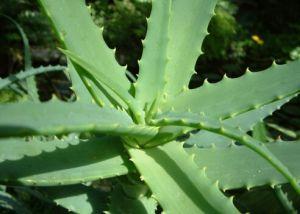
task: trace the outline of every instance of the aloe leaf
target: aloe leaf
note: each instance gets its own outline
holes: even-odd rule
[[[236,146],[232,145],[227,147],[212,147],[200,148],[196,146],[186,149],[187,153],[195,155],[195,163],[201,168],[206,167],[207,176],[213,181],[219,181],[221,189],[226,190],[230,189],[245,188],[249,189],[257,186],[268,185],[273,186],[279,184],[288,183],[287,179],[266,161],[255,153],[244,146]],[[275,155],[291,172],[298,179],[300,179],[300,165],[298,164],[300,160],[299,154],[300,150],[300,141],[296,142],[271,142],[266,145],[267,149]]]
[[[68,69],[72,82],[72,87],[74,90],[76,95],[77,101],[82,102],[90,103],[92,100],[101,107],[103,107],[106,105],[111,106],[115,104],[113,99],[109,99],[108,93],[107,95],[104,90],[103,86],[99,86],[99,84],[96,84],[86,76],[83,69],[79,66],[73,65],[71,61],[71,60],[68,59]],[[122,105],[119,106],[122,106],[125,110],[126,108],[126,104]],[[118,101],[119,101],[116,96],[112,97]],[[117,103],[120,104],[120,102]]]
[[[117,185],[112,192],[110,198],[109,209],[109,213],[114,214],[121,214],[125,213],[136,214],[144,214],[142,213],[149,214],[155,214],[156,206],[157,208],[157,203],[155,199],[150,197],[144,196],[142,196],[138,198],[131,198],[126,195],[122,189],[122,185]]]
[[[118,138],[108,138],[95,138],[88,140],[71,139],[64,141],[65,140],[40,141],[36,140],[30,141],[19,140],[19,146],[16,142],[16,139],[5,142],[5,139],[1,140],[6,147],[12,141],[10,152],[10,160],[0,162],[0,181],[3,183],[28,185],[49,186],[74,184],[86,182],[104,178],[112,177],[128,173],[128,164],[124,162],[122,155],[123,148]]]
[[[204,114],[200,115],[195,114],[191,113],[183,113],[169,112],[171,113],[162,114],[157,119],[152,121],[152,125],[178,125],[191,127],[205,130],[221,135],[228,137],[246,146],[255,152],[262,157],[267,161],[287,179],[299,195],[300,193],[300,187],[297,180],[288,168],[271,152],[267,148],[265,144],[257,140],[246,134],[242,131],[225,124],[217,120],[215,120],[205,116]]]
[[[52,72],[59,71],[66,69],[66,67],[62,66],[40,66],[42,67],[34,68],[30,68],[25,71],[17,72],[19,73],[10,76],[4,79],[0,79],[0,90],[9,85],[17,81],[19,81],[35,75],[44,73],[48,72]]]
[[[166,70],[166,66],[168,62],[167,54],[167,50],[169,39],[168,33],[170,20],[171,0],[167,0],[163,1],[152,1],[152,9],[150,17],[148,20],[148,24],[147,33],[145,40],[143,43],[144,48],[142,57],[139,63],[140,68],[138,81],[135,85],[136,91],[136,97],[144,104],[148,103],[149,105],[164,88],[165,84],[164,74]]]
[[[25,71],[30,70],[32,69],[32,65],[30,49],[29,42],[27,37],[26,34],[23,29],[15,20],[8,16],[0,14],[0,15],[4,17],[14,24],[17,28],[21,36],[23,42],[24,50],[24,57]],[[33,99],[33,101],[38,102],[39,100],[39,96],[37,91],[35,77],[31,75],[28,76],[30,77],[26,79],[28,93],[31,99]]]
[[[297,132],[287,129],[276,124],[270,123],[266,123],[267,126],[276,130],[283,134],[292,138],[297,138],[298,136]]]
[[[13,161],[15,160],[19,160],[27,156],[28,157],[36,156],[44,152],[52,152],[58,149],[64,149],[71,145],[78,145],[80,142],[77,135],[72,134],[70,135],[59,138],[55,137],[34,137],[20,138],[16,137],[6,138],[0,138],[0,152],[1,150],[0,159],[0,163],[7,160]]]
[[[74,1],[70,4],[70,0],[39,0],[39,2],[46,15],[49,17],[53,24],[59,38],[68,50],[80,56],[82,59],[95,67],[97,72],[105,73],[112,72],[108,75],[113,76],[115,82],[122,86],[129,91],[130,86],[130,82],[126,79],[125,68],[120,66],[115,59],[114,51],[109,49],[104,41],[102,33],[103,29],[98,28],[93,22],[86,5],[84,1],[78,0]],[[82,28],[80,31],[78,27]]]
[[[141,179],[147,183],[153,193],[152,197],[158,200],[165,213],[184,213],[188,211],[190,213],[213,213],[217,212],[224,213],[236,213],[238,212],[233,205],[231,200],[224,196],[219,189],[217,184],[213,184],[205,175],[205,170],[199,169],[193,160],[193,156],[188,155],[184,150],[181,144],[174,141],[164,145],[144,150],[129,148],[128,150],[132,158],[131,159],[135,164],[141,175]]]
[[[128,70],[124,71],[126,72],[126,74],[131,81],[131,82],[135,83],[137,80],[137,79],[134,74],[133,74]]]
[[[65,208],[70,212],[89,214],[96,213],[103,213],[107,206],[107,194],[91,187],[80,184],[78,185],[72,185],[56,187],[41,187],[37,189],[45,198],[52,201],[56,204]]]
[[[75,63],[82,68],[88,73],[90,78],[96,82],[99,80],[102,86],[105,86],[113,91],[119,98],[125,102],[132,111],[137,122],[144,123],[143,118],[143,112],[138,103],[129,92],[127,92],[124,88],[111,78],[107,75],[104,73],[100,73],[96,72],[96,68],[91,64],[90,64],[86,61],[85,61],[77,55],[67,50],[60,50],[65,54]],[[113,96],[113,94],[110,95]]]
[[[253,138],[254,138],[262,142],[266,142],[265,143],[269,141],[268,132],[267,130],[264,122],[260,122],[256,124],[253,129],[252,134]]]
[[[4,137],[15,136],[42,135],[53,135],[70,133],[75,132],[86,132],[103,133],[115,135],[150,137],[155,135],[158,128],[139,125],[135,125],[129,116],[125,112],[110,108],[99,108],[97,105],[81,103],[65,103],[58,101],[49,101],[51,102],[38,104],[28,102],[13,104],[6,104],[0,105],[0,110],[1,114],[0,121],[0,136]]]
[[[213,15],[213,11],[217,1],[191,0],[188,5],[184,0],[171,1],[171,0],[164,1],[152,1],[152,10],[150,18],[148,22],[148,30],[144,46],[145,46],[142,58],[140,62],[140,75],[136,85],[137,97],[141,102],[150,104],[157,96],[178,94],[182,90],[188,87],[189,81],[194,71],[194,67],[198,56],[202,53],[201,48],[202,42],[207,34],[208,23]]]
[[[72,83],[72,87],[71,88],[74,92],[76,96],[76,101],[82,102],[91,103],[92,99],[91,95],[78,73],[76,71],[71,61],[71,60],[68,59],[67,65],[68,63],[67,71],[69,75],[69,77]]]
[[[177,94],[185,88],[187,88],[191,77],[194,72],[194,67],[197,59],[202,52],[201,49],[202,43],[207,34],[208,34],[207,29],[209,22],[214,13],[214,9],[217,2],[216,0],[204,1],[206,0],[190,0],[188,5],[185,0],[175,0],[177,1],[172,1],[170,22],[169,37],[170,39],[167,53],[170,60],[167,65],[166,70],[166,94]]]
[[[270,115],[276,110],[278,109],[284,104],[295,96],[290,96],[286,98],[278,101],[276,101],[271,103],[260,107],[232,117],[224,120],[223,122],[231,126],[238,127],[242,129],[246,132],[253,129],[255,124],[262,120],[266,117]],[[217,146],[225,147],[231,144],[233,140],[229,138],[203,130],[199,132],[190,136],[190,138],[186,142],[187,145],[193,145],[195,144],[201,147],[208,147],[214,144]]]
[[[203,112],[207,115],[213,117],[223,119],[229,118],[248,111],[254,109],[258,108],[274,101],[283,99],[289,96],[299,93],[300,81],[300,60],[283,65],[274,65],[266,70],[265,71],[256,73],[248,72],[240,78],[230,79],[225,76],[221,82],[214,84],[207,83],[199,88],[185,91],[175,98],[170,98],[170,100],[165,103],[163,110],[167,110],[173,108],[177,111],[182,111],[182,112],[190,110],[196,113]]]
[[[107,93],[105,93],[106,91],[103,85],[98,84],[98,82],[95,83],[86,76],[83,69],[79,66],[76,66],[76,70],[75,69],[70,59],[68,63],[69,65],[69,72],[72,82],[72,87],[75,91],[77,101],[82,102],[90,103],[93,99],[95,103],[99,105],[100,107],[104,107],[106,105],[113,107],[114,106],[120,106],[124,109],[127,109],[127,105],[116,96],[110,97],[112,96]],[[81,75],[77,74],[80,73]],[[78,72],[76,72],[77,69]]]
[[[297,210],[293,207],[293,203],[288,198],[287,193],[284,193],[281,187],[281,185],[280,187],[279,185],[275,187],[275,192],[277,196],[284,208],[287,213],[292,213],[296,214],[297,212]]]

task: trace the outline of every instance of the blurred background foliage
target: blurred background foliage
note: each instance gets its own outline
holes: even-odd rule
[[[270,66],[275,59],[277,63],[284,63],[290,60],[300,59],[300,0],[294,0],[285,1],[275,0],[220,0],[215,11],[216,15],[212,19],[208,28],[209,34],[206,38],[202,47],[204,54],[200,56],[195,66],[197,74],[192,77],[190,84],[191,88],[200,86],[206,77],[211,82],[216,82],[221,80],[224,74],[234,78],[242,75],[248,67],[253,71],[259,71]],[[95,23],[99,26],[104,26],[104,38],[110,48],[116,48],[116,57],[120,64],[125,65],[134,75],[138,75],[138,62],[142,54],[142,41],[145,37],[147,28],[146,17],[149,17],[151,10],[151,3],[147,0],[86,0]],[[33,66],[53,64],[66,64],[65,58],[56,48],[59,44],[46,17],[41,13],[36,2],[31,0],[6,0],[0,2],[0,13],[10,16],[20,24],[29,38],[33,62]],[[22,41],[15,26],[0,16],[0,77],[5,77],[22,69],[24,65]],[[300,101],[299,96],[279,110],[265,120],[266,128],[274,138],[279,137],[290,140],[299,139],[300,121]],[[42,101],[49,100],[54,94],[63,100],[71,96],[70,83],[63,73],[37,75],[40,98]],[[11,89],[0,90],[0,102],[11,102],[22,98]],[[252,194],[240,192],[240,195],[247,194],[247,196],[240,196],[249,199]],[[45,206],[36,203],[35,206]],[[17,196],[24,202],[23,197]]]
[[[254,70],[260,70],[269,66],[273,59],[280,63],[300,58],[300,22],[300,1],[294,0],[284,2],[277,0],[257,0],[253,1],[243,0],[220,0],[216,9],[216,14],[213,18],[208,29],[210,33],[205,40],[203,47],[205,54],[199,57],[196,69],[202,78],[207,77],[216,82],[224,72],[233,77],[241,75],[247,66]],[[117,48],[117,59],[123,65],[127,65],[129,70],[136,74],[138,73],[138,66],[137,61],[142,55],[142,45],[141,41],[145,36],[147,27],[146,18],[150,16],[151,6],[150,1],[132,0],[86,0],[95,22],[99,26],[105,26],[104,37],[110,48]],[[36,1],[26,0],[9,0],[0,2],[0,13],[8,15],[17,21],[23,28],[29,38],[32,50],[34,64],[57,63],[63,62],[60,53],[55,49],[57,42],[44,15],[40,13]],[[22,67],[22,43],[15,27],[5,19],[0,19],[0,29],[1,59],[0,65],[1,77]]]

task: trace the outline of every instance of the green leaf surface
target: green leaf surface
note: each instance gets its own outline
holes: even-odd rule
[[[128,149],[133,161],[141,175],[141,179],[147,183],[153,193],[152,197],[158,200],[165,213],[186,213],[187,211],[190,213],[213,213],[217,212],[224,213],[236,213],[238,212],[233,205],[231,200],[225,197],[218,188],[217,184],[213,184],[206,176],[204,170],[200,170],[194,162],[192,157],[185,152],[181,144],[174,141],[161,146],[155,147],[150,149],[142,150],[130,148]]]
[[[140,69],[138,81],[135,85],[136,89],[136,97],[144,104],[148,103],[149,106],[155,98],[160,95],[164,88],[165,84],[164,74],[166,70],[166,66],[168,62],[167,54],[167,50],[169,38],[168,32],[169,28],[170,18],[171,0],[167,0],[163,1],[156,0],[152,2],[152,9],[150,17],[148,20],[148,25],[146,38],[143,43],[144,47],[143,54],[140,62],[139,63]]]
[[[48,199],[55,202],[56,204],[65,208],[70,212],[74,212],[80,214],[95,214],[102,213],[106,209],[107,199],[107,194],[91,187],[79,184],[81,185],[72,185],[56,187],[41,187],[37,189],[40,192]]]
[[[207,83],[196,89],[187,90],[174,98],[172,98],[165,103],[162,110],[167,110],[173,108],[177,111],[182,111],[182,112],[190,110],[196,113],[202,112],[211,117],[223,119],[229,118],[248,111],[284,98],[299,93],[300,87],[300,61],[290,62],[284,65],[274,65],[266,70],[261,72],[256,73],[248,72],[240,78],[230,79],[225,76],[221,82],[214,84]]]
[[[265,143],[269,141],[268,132],[267,130],[264,122],[258,122],[254,127],[252,133],[252,137],[260,141]]]
[[[90,132],[111,134],[115,135],[144,136],[154,136],[158,130],[154,127],[148,127],[136,125],[132,122],[131,118],[125,112],[110,108],[99,108],[96,104],[74,103],[66,103],[58,101],[49,101],[51,102],[38,104],[28,102],[13,104],[6,104],[0,105],[0,136],[4,137],[13,136],[42,135],[52,135],[69,133],[74,132]]]
[[[293,206],[292,200],[291,202],[289,199],[287,193],[286,193],[283,191],[281,186],[279,185],[278,184],[275,188],[275,192],[277,196],[284,208],[287,213],[291,213],[296,214],[297,212],[297,211]]]
[[[259,156],[254,152],[243,146],[216,147],[206,148],[199,148],[196,146],[187,148],[184,149],[190,154],[194,154],[196,164],[201,168],[206,167],[207,176],[213,181],[219,181],[220,187],[222,190],[241,188],[251,188],[264,185],[272,185],[272,186],[288,182],[284,176],[283,176],[263,158]],[[272,152],[292,173],[297,179],[300,179],[300,165],[298,164],[300,160],[300,141],[296,142],[280,142],[268,143],[266,146],[270,152]]]
[[[107,92],[107,86],[105,89],[105,86],[100,84],[98,81],[94,82],[86,75],[84,69],[79,66],[77,66],[74,62],[76,69],[75,71],[75,69],[73,64],[70,59],[68,63],[69,65],[69,72],[72,82],[72,88],[75,90],[77,101],[82,102],[90,103],[92,99],[93,99],[95,103],[99,105],[100,107],[104,107],[106,105],[110,107],[113,107],[120,106],[124,109],[128,108],[126,104],[121,99],[116,96],[118,95],[110,94],[110,96]],[[77,74],[80,73],[81,75]],[[78,72],[76,72],[77,69]]]
[[[111,72],[109,75],[114,77],[114,81],[121,85],[126,89],[130,89],[130,83],[127,79],[125,73],[125,67],[120,66],[115,59],[114,51],[108,48],[103,38],[102,33],[103,29],[101,29],[94,24],[87,7],[84,1],[80,0],[72,1],[74,0],[38,0],[47,16],[50,18],[56,30],[58,36],[68,50],[80,56],[85,61],[92,65],[101,73]]]
[[[208,1],[202,0],[190,0],[188,4],[183,0],[170,1],[172,0],[160,1],[152,1],[152,10],[150,18],[148,22],[148,29],[146,38],[144,44],[144,51],[140,63],[140,75],[136,85],[137,93],[137,98],[148,105],[158,96],[165,96],[177,94],[183,89],[187,88],[191,77],[194,72],[194,67],[197,59],[202,52],[201,49],[202,42],[207,34],[208,23],[213,15],[213,11],[217,1],[215,0]]]
[[[88,103],[90,103],[92,102],[92,98],[87,88],[83,82],[81,78],[75,69],[71,61],[71,60],[68,59],[68,64],[67,71],[69,75],[70,79],[72,83],[72,89],[75,93],[76,97],[76,101]],[[83,76],[82,78],[84,78]]]
[[[0,138],[0,163],[6,160],[14,161],[15,160],[20,160],[26,156],[30,157],[33,156],[37,156],[44,152],[52,152],[58,149],[64,149],[71,145],[77,145],[80,141],[76,135],[72,135],[59,139],[56,137],[51,137],[55,139],[50,140],[45,137],[38,137],[18,138]]]
[[[288,97],[271,103],[249,111],[243,113],[224,120],[223,122],[228,125],[240,128],[246,132],[253,129],[254,125],[261,121],[266,117],[272,114],[276,110],[278,109],[284,104],[295,96],[290,96]],[[209,147],[213,144],[219,147],[225,147],[231,144],[233,140],[224,136],[218,135],[214,133],[203,130],[195,134],[191,134],[190,138],[186,142],[187,145],[193,145],[195,144],[200,147]]]
[[[290,130],[286,128],[282,127],[279,125],[271,123],[266,123],[267,126],[274,129],[283,134],[292,138],[296,138],[300,135],[298,133],[292,130]]]
[[[128,168],[122,157],[123,151],[123,147],[118,138],[110,138],[95,138],[88,140],[84,140],[74,139],[72,142],[59,140],[49,141],[40,141],[34,140],[30,142],[19,140],[20,146],[13,142],[10,152],[10,157],[19,157],[12,160],[7,160],[0,163],[0,183],[29,185],[48,186],[76,184],[120,175],[127,174]],[[7,147],[9,142],[1,140]],[[22,154],[26,156],[19,158]],[[57,144],[58,146],[54,148]]]
[[[136,214],[155,214],[156,206],[157,208],[157,203],[155,199],[150,197],[144,196],[142,196],[138,198],[131,198],[126,195],[120,185],[117,185],[112,192],[110,198],[109,209],[109,213],[114,214],[121,214],[125,213]]]
[[[214,13],[214,9],[217,2],[216,0],[189,0],[189,4],[184,0],[172,1],[171,9],[169,33],[169,39],[170,39],[167,52],[169,60],[166,69],[166,90],[165,88],[166,93],[176,95],[185,88],[187,88],[191,77],[194,72],[196,61],[200,54],[202,54],[201,47],[204,39],[208,33],[207,30],[209,22]]]
[[[165,126],[174,125],[192,127],[198,129],[202,129],[221,135],[225,136],[239,142],[255,152],[266,160],[288,180],[299,195],[300,193],[300,187],[296,178],[291,172],[273,153],[269,151],[265,144],[255,139],[248,135],[243,131],[225,124],[218,120],[213,119],[208,117],[203,114],[199,115],[193,113],[189,113],[183,112],[184,113],[174,112],[167,112],[169,113],[161,114],[156,120],[152,120],[152,125],[167,125]]]
[[[108,88],[117,95],[119,99],[120,99],[125,103],[126,103],[134,115],[137,122],[142,122],[143,118],[143,116],[142,118],[143,112],[138,103],[130,93],[126,91],[124,87],[116,82],[113,78],[104,73],[100,73],[96,72],[96,68],[91,64],[90,64],[86,61],[85,61],[77,55],[67,50],[62,50],[62,52],[68,56],[75,64],[79,66],[87,72],[88,76],[89,78],[95,82],[99,81],[101,85],[100,87],[104,87]],[[112,96],[115,94],[107,93]]]

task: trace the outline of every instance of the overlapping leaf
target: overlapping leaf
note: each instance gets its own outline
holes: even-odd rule
[[[66,140],[38,141],[39,140],[28,141],[12,139],[7,141],[1,140],[0,148],[7,146],[12,141],[11,147],[4,150],[8,153],[3,157],[9,160],[0,162],[0,182],[4,183],[30,185],[46,186],[65,185],[81,183],[96,180],[102,178],[112,177],[125,174],[129,171],[122,157],[123,151],[122,145],[118,138],[97,138],[86,140],[73,139],[71,138]]]
[[[118,135],[141,136],[154,136],[156,132],[156,127],[148,127],[136,125],[132,122],[131,118],[124,112],[109,108],[100,108],[96,105],[81,103],[65,103],[58,101],[49,101],[51,102],[38,104],[27,102],[15,104],[6,104],[0,105],[0,136],[15,136],[38,135],[49,135],[62,134],[74,132],[92,132]]]

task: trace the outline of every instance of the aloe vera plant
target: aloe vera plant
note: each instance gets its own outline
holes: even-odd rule
[[[18,185],[41,186],[41,191],[45,191],[50,199],[72,211],[79,213],[99,213],[106,211],[113,213],[154,213],[158,205],[167,213],[238,213],[232,198],[225,194],[225,190],[269,185],[273,187],[280,184],[290,183],[296,192],[300,194],[299,180],[300,176],[299,156],[300,142],[288,142],[276,141],[266,144],[261,140],[246,133],[259,122],[298,94],[300,90],[300,61],[292,62],[285,65],[273,65],[265,71],[257,73],[247,71],[241,78],[231,79],[225,76],[221,82],[214,84],[206,82],[200,88],[188,89],[189,80],[194,73],[194,65],[198,56],[202,54],[201,45],[207,33],[207,27],[214,11],[217,0],[192,0],[188,2],[181,0],[153,0],[151,16],[148,20],[147,36],[143,42],[144,51],[139,64],[140,68],[138,80],[132,84],[126,77],[126,68],[121,66],[116,62],[113,51],[106,46],[102,36],[103,29],[98,28],[92,21],[87,7],[83,0],[39,0],[41,7],[50,19],[61,42],[61,50],[68,58],[68,69],[77,101],[68,103],[54,99],[45,103],[39,103],[31,100],[18,103],[0,105],[0,182],[7,185]],[[101,199],[102,195],[84,184],[101,179],[116,177],[126,175],[126,181],[120,181],[110,193],[109,202],[99,200],[93,205],[97,197]],[[66,193],[60,195],[58,190]]]

